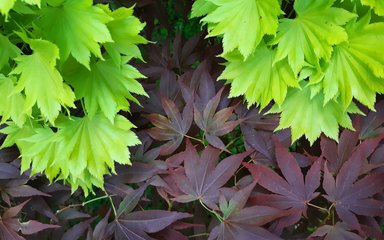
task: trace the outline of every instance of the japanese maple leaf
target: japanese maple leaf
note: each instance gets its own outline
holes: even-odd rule
[[[323,196],[334,204],[338,216],[347,224],[355,228],[360,229],[358,219],[356,215],[361,215],[371,217],[379,216],[384,217],[384,202],[373,198],[374,194],[383,192],[384,187],[383,183],[384,179],[384,173],[372,173],[362,178],[360,176],[364,165],[364,161],[367,156],[367,152],[371,151],[367,145],[366,147],[354,152],[354,153],[348,161],[344,163],[337,175],[335,180],[328,168],[328,164],[324,164],[324,174],[323,187],[327,195]]]
[[[384,22],[378,22],[371,23],[371,17],[369,13],[359,19],[359,21],[354,20],[347,24],[345,28],[348,35],[348,40],[334,47],[330,61],[326,66],[324,70],[315,75],[310,78],[310,83],[319,83],[323,89],[324,97],[324,104],[333,99],[339,98],[344,110],[348,108],[354,98],[371,109],[374,109],[374,104],[376,100],[376,93],[384,93],[384,84],[382,80],[384,76],[384,57],[379,54],[384,51],[384,44],[383,46],[384,36],[381,34],[384,30]]]
[[[28,202],[28,200],[18,205],[5,210],[3,214],[0,219],[0,239],[24,240],[26,239],[19,235],[18,231],[25,235],[30,235],[46,229],[53,228],[57,228],[61,226],[55,225],[45,224],[38,222],[34,220],[31,220],[27,222],[20,222],[17,216],[22,209]]]
[[[268,48],[262,43],[254,52],[252,56],[249,57],[244,61],[241,55],[235,52],[226,55],[225,57],[228,62],[224,71],[218,79],[224,79],[231,83],[231,89],[229,97],[236,97],[244,94],[248,107],[254,104],[260,105],[261,109],[265,108],[273,99],[278,105],[282,104],[286,96],[288,87],[299,87],[298,81],[287,60],[285,59],[274,64],[272,64],[275,60],[276,51]]]
[[[380,0],[363,0],[360,2],[364,5],[370,6],[370,7],[374,9],[375,13],[380,16],[384,16],[384,2]]]
[[[332,50],[332,46],[347,40],[348,36],[342,25],[352,19],[355,15],[341,8],[332,7],[334,1],[326,0],[321,0],[311,3],[305,0],[295,0],[294,7],[297,17],[293,19],[283,18],[278,28],[278,33],[275,41],[279,43],[276,55],[276,62],[288,57],[288,63],[297,74],[305,64],[306,61],[314,65],[319,65],[320,59],[330,60]]]
[[[342,222],[337,222],[334,226],[326,225],[319,227],[315,232],[310,235],[308,239],[311,239],[317,237],[323,237],[324,235],[324,240],[332,240],[336,239],[341,240],[360,240],[363,238],[349,230],[353,230],[344,223]]]
[[[168,117],[168,118],[159,114],[150,114],[145,117],[151,121],[151,122],[155,127],[148,130],[148,134],[153,138],[157,140],[164,141],[169,141],[161,147],[161,155],[165,155],[169,154],[173,152],[179,147],[190,128],[192,123],[193,117],[193,101],[189,101],[184,108],[184,109],[181,115],[175,103],[166,97],[162,97],[162,105]]]
[[[147,186],[147,183],[138,189],[129,193],[124,199],[121,203],[117,211],[117,218],[109,225],[114,231],[115,239],[122,239],[153,240],[147,233],[152,233],[159,232],[178,220],[188,217],[190,217],[190,214],[178,212],[173,212],[160,210],[156,210],[138,211],[132,212],[138,203]]]
[[[204,135],[209,143],[213,146],[222,150],[227,151],[225,145],[219,137],[224,135],[228,133],[234,129],[242,120],[241,119],[232,121],[228,121],[232,115],[234,107],[223,108],[217,112],[216,111],[219,105],[221,96],[224,89],[223,87],[207,104],[202,113],[195,106],[194,111],[194,120],[197,125],[200,129],[204,131]]]
[[[216,226],[212,230],[209,237],[209,240],[225,240],[229,239],[244,240],[254,239],[277,240],[280,238],[261,227],[261,226],[274,220],[282,216],[285,212],[280,209],[266,206],[253,206],[244,208],[251,192],[255,186],[256,182],[255,180],[253,183],[237,192],[228,202],[222,194],[220,197],[220,209],[223,215],[221,222]]]
[[[301,219],[302,215],[306,216],[307,203],[320,194],[314,191],[320,186],[320,173],[321,165],[319,160],[314,163],[308,171],[304,182],[304,177],[300,168],[294,156],[284,147],[277,141],[275,141],[276,160],[279,168],[282,172],[283,178],[270,168],[260,164],[252,164],[244,163],[254,177],[259,179],[258,184],[273,193],[270,194],[258,194],[251,197],[251,202],[262,205],[274,207],[281,209],[285,209],[292,208],[292,212],[287,216],[280,220],[277,225],[277,229],[281,229],[286,226],[292,225]]]
[[[243,160],[249,153],[249,152],[233,155],[222,160],[217,164],[220,152],[218,149],[209,146],[203,150],[201,157],[189,141],[187,141],[185,153],[179,155],[184,161],[184,172],[176,172],[172,173],[173,178],[180,190],[186,195],[176,196],[174,200],[180,202],[187,202],[199,200],[206,204],[212,208],[216,208],[215,202],[217,202],[219,195],[219,190],[232,176],[238,168]]]
[[[359,133],[350,131],[346,129],[342,133],[340,137],[339,143],[337,146],[335,142],[330,140],[322,136],[321,143],[322,156],[324,156],[327,161],[327,167],[331,173],[336,174],[347,160],[354,158],[358,156],[363,161],[369,157],[375,150],[378,146],[380,142],[384,137],[384,135],[379,135],[378,137],[374,138],[367,139],[362,142],[356,146],[358,142],[359,138]]]
[[[210,2],[217,6],[216,8],[209,5],[211,11],[202,20],[203,22],[208,23],[209,28],[209,36],[223,36],[223,42],[224,54],[236,49],[246,58],[251,55],[253,51],[262,40],[265,34],[271,35],[275,35],[278,25],[278,17],[282,12],[278,1],[276,0],[265,1],[245,0],[229,0],[225,1],[219,0],[210,0],[205,2]],[[195,12],[195,14],[201,14]]]
[[[103,59],[100,48],[99,43],[113,42],[112,38],[106,24],[107,23],[114,19],[111,17],[101,9],[95,6],[92,6],[92,1],[66,0],[68,1],[58,1],[61,3],[56,3],[55,6],[49,5],[42,9],[42,15],[37,22],[37,27],[39,27],[44,38],[56,44],[60,49],[60,59],[63,63],[67,60],[70,54],[80,63],[89,69],[90,58],[92,53],[99,58]],[[72,39],[78,39],[75,41]]]

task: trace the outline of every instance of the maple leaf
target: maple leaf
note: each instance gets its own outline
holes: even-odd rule
[[[51,123],[53,124],[60,111],[61,106],[68,107],[75,107],[74,103],[74,94],[68,85],[65,84],[60,73],[56,68],[56,61],[59,57],[59,50],[56,45],[48,41],[39,39],[28,39],[22,32],[20,35],[30,46],[33,51],[33,55],[25,55],[15,58],[17,65],[10,74],[21,74],[12,93],[18,93],[24,91],[26,97],[23,109],[24,112],[29,112],[36,103],[43,117]]]
[[[376,97],[376,93],[384,93],[384,84],[382,79],[384,76],[384,58],[381,54],[384,50],[383,44],[381,44],[384,40],[384,35],[380,33],[384,32],[384,23],[380,22],[370,23],[370,12],[358,21],[354,20],[345,27],[348,34],[348,42],[344,42],[334,47],[332,57],[329,63],[325,65],[325,70],[314,75],[309,79],[312,84],[317,83],[322,85],[324,96],[324,103],[339,97],[344,110],[347,109],[354,98],[371,109],[373,109]]]
[[[11,9],[13,8],[17,0],[3,0],[1,1],[0,2],[0,13],[4,15],[5,15],[6,19],[8,18],[8,14]],[[41,0],[20,0],[23,2],[28,3],[26,4],[37,5],[39,8],[41,4]]]
[[[88,189],[92,189],[92,184],[103,189],[103,175],[111,172],[115,174],[114,161],[121,164],[130,164],[130,154],[127,146],[132,146],[140,143],[136,136],[130,129],[135,126],[125,118],[119,115],[116,116],[113,124],[100,113],[92,117],[86,116],[82,118],[74,117],[61,119],[57,125],[58,131],[54,132],[49,128],[39,127],[35,127],[32,133],[25,137],[16,135],[23,130],[12,132],[12,128],[7,130],[11,138],[19,137],[15,141],[21,151],[22,159],[21,170],[23,171],[31,167],[32,173],[44,172],[51,181],[56,178],[65,180],[71,183],[73,192],[80,186],[88,195]]]
[[[204,131],[204,135],[209,143],[213,146],[222,150],[228,151],[219,136],[223,136],[233,130],[242,120],[240,119],[232,121],[228,121],[232,114],[235,107],[224,108],[216,112],[219,105],[222,93],[224,89],[223,87],[207,104],[201,113],[195,106],[194,111],[194,120],[196,124],[200,129]]]
[[[187,213],[165,211],[159,210],[153,210],[130,212],[135,208],[139,201],[147,186],[147,183],[141,187],[127,194],[123,201],[121,203],[118,209],[118,214],[116,219],[110,225],[114,232],[115,239],[134,239],[153,240],[147,233],[153,233],[158,232],[164,229],[175,221],[192,216]]]
[[[217,164],[220,152],[218,149],[207,146],[200,156],[192,145],[188,139],[186,142],[186,150],[177,157],[184,161],[184,172],[174,172],[171,174],[178,187],[185,195],[177,196],[173,200],[180,202],[189,202],[197,200],[201,201],[213,209],[217,208],[215,204],[217,202],[219,195],[219,190],[232,176],[238,168],[245,157],[249,155],[249,152],[233,155],[222,160]]]
[[[214,11],[217,7],[216,5],[209,0],[197,0],[193,3],[191,11],[191,16],[192,18],[196,17],[200,17],[209,14],[209,13]]]
[[[201,20],[203,22],[208,23],[209,36],[223,36],[223,42],[224,54],[228,53],[235,49],[238,49],[245,59],[252,54],[254,50],[260,43],[264,35],[275,35],[278,25],[278,16],[283,13],[277,0],[264,1],[246,0],[208,0],[218,7]]]
[[[0,47],[2,50],[0,53],[0,71],[4,66],[8,65],[8,63],[9,59],[13,59],[19,56],[21,52],[19,48],[10,42],[8,38],[7,37],[0,34]]]
[[[179,147],[190,128],[193,120],[193,100],[189,101],[184,108],[181,115],[175,103],[166,97],[161,98],[162,105],[168,117],[168,118],[159,114],[150,114],[145,117],[156,127],[147,130],[148,134],[153,138],[157,140],[164,141],[169,141],[161,146],[161,155],[167,155],[175,151]]]
[[[133,7],[129,8],[124,8],[122,7],[112,11],[109,9],[108,5],[97,5],[101,8],[114,19],[106,24],[110,32],[113,42],[107,42],[103,44],[106,50],[116,64],[119,65],[122,63],[121,54],[131,57],[142,59],[140,50],[136,44],[146,44],[147,40],[138,34],[144,29],[145,24],[140,22],[140,20],[133,15]]]
[[[324,105],[324,98],[323,94],[317,94],[311,98],[311,87],[307,85],[300,90],[294,89],[290,89],[284,102],[280,108],[275,104],[268,113],[281,113],[281,116],[279,124],[275,131],[291,127],[292,137],[292,142],[305,135],[311,144],[319,137],[322,131],[327,136],[337,141],[338,140],[339,124],[343,127],[353,130],[352,122],[347,113],[361,113],[357,106],[352,102],[346,112],[343,110],[343,106],[339,103],[332,100]]]
[[[361,0],[361,4],[369,6],[374,9],[375,13],[380,16],[384,16],[384,2],[380,0]]]
[[[70,54],[80,63],[89,69],[90,58],[92,53],[97,57],[102,59],[99,43],[113,42],[109,31],[106,24],[113,19],[101,9],[91,5],[94,3],[90,0],[66,0],[52,6],[49,5],[41,9],[41,17],[36,23],[40,30],[40,32],[45,39],[49,40],[55,44],[60,48],[60,59],[63,63],[66,61]]]
[[[294,7],[297,17],[293,19],[282,19],[279,25],[277,37],[272,41],[278,44],[276,56],[276,62],[287,57],[290,65],[296,74],[300,71],[306,61],[314,65],[319,66],[320,59],[329,60],[332,52],[333,46],[347,40],[348,38],[347,34],[342,25],[357,16],[341,8],[332,7],[334,0],[319,0],[314,3],[309,4],[307,0],[298,0],[294,2]]]
[[[73,63],[67,64],[66,72],[64,76],[67,82],[74,87],[76,96],[78,98],[84,98],[85,111],[91,116],[95,115],[101,110],[105,117],[106,117],[112,122],[119,110],[129,111],[130,104],[128,100],[133,101],[139,104],[138,100],[132,95],[133,93],[141,95],[148,96],[140,83],[135,79],[144,77],[139,71],[129,64],[124,63],[119,66],[117,66],[113,60],[109,58],[104,61],[92,61],[89,70],[79,64]]]
[[[309,236],[309,239],[317,237],[321,237],[325,236],[324,239],[325,240],[339,239],[340,240],[362,240],[361,236],[357,235],[349,230],[354,230],[353,229],[349,227],[343,222],[337,222],[334,226],[326,225],[320,227],[313,233]]]
[[[368,144],[364,148],[362,147],[355,151],[354,153],[348,161],[344,163],[337,175],[335,180],[331,173],[329,172],[327,164],[324,165],[324,173],[323,188],[328,195],[322,195],[334,204],[337,213],[341,220],[353,228],[360,229],[359,221],[355,215],[361,215],[371,217],[377,216],[384,217],[384,202],[373,198],[374,195],[383,191],[384,187],[382,183],[384,179],[384,173],[372,173],[362,178],[359,178],[362,171],[365,158],[369,155],[369,152],[373,152],[374,148]]]
[[[320,194],[314,191],[320,186],[321,163],[319,160],[312,164],[312,165],[304,179],[302,172],[295,158],[285,147],[281,146],[279,142],[275,141],[276,160],[279,168],[282,172],[283,178],[270,168],[260,164],[253,164],[243,163],[257,180],[258,178],[258,184],[273,193],[269,194],[258,194],[251,197],[251,202],[260,205],[275,207],[281,209],[286,209],[291,208],[290,214],[278,221],[277,226],[280,229],[294,224],[300,220],[302,215],[306,216],[307,204]]]
[[[231,83],[231,88],[229,97],[236,97],[244,94],[248,107],[256,103],[260,105],[260,109],[265,108],[273,99],[278,105],[282,104],[286,96],[288,87],[295,87],[299,88],[299,85],[295,75],[289,65],[287,60],[283,60],[273,64],[275,60],[275,50],[271,50],[265,46],[259,46],[252,55],[248,57],[245,61],[242,59],[241,55],[235,52],[225,55],[225,58],[228,62],[225,69],[218,79],[224,79]]]
[[[20,127],[24,124],[28,116],[31,115],[31,108],[26,112],[22,111],[25,104],[25,96],[20,93],[16,93],[12,94],[15,88],[14,81],[15,79],[10,77],[8,78],[1,74],[0,75],[0,99],[2,99],[2,104],[0,107],[0,114],[2,117],[1,123],[5,123],[8,119],[12,119],[14,123]]]
[[[18,205],[5,210],[1,217],[0,224],[0,238],[2,239],[25,240],[25,238],[19,235],[18,231],[25,235],[30,235],[46,229],[55,228],[61,227],[57,225],[45,224],[41,223],[34,220],[31,220],[27,222],[20,222],[17,216],[22,209],[29,201],[28,200]]]
[[[256,181],[253,182],[253,183],[235,193],[228,203],[223,195],[220,196],[219,206],[224,218],[218,225],[213,228],[208,239],[213,240],[215,239],[220,240],[232,239],[245,240],[252,239],[279,240],[279,237],[269,232],[261,226],[274,220],[284,215],[284,211],[276,208],[265,206],[253,206],[244,208],[253,188],[255,187]]]

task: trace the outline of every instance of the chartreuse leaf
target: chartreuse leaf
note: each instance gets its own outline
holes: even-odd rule
[[[255,0],[208,0],[218,7],[201,20],[210,25],[209,30],[209,36],[223,36],[223,42],[224,54],[236,49],[246,58],[251,55],[251,54],[261,41],[264,35],[275,35],[278,25],[278,16],[283,13],[280,8],[278,0],[261,1]]]
[[[111,59],[107,59],[104,61],[92,61],[90,67],[90,71],[80,65],[75,63],[74,69],[67,71],[66,80],[74,87],[77,98],[84,98],[85,109],[90,116],[95,115],[100,110],[112,122],[116,115],[119,110],[129,111],[129,100],[139,103],[132,94],[133,93],[147,96],[141,84],[134,79],[137,78],[143,78],[144,76],[132,66],[125,63],[119,66]]]
[[[0,70],[5,66],[8,64],[9,59],[11,59],[15,58],[20,55],[20,49],[10,42],[9,39],[1,34],[0,35],[0,50],[1,48],[0,55]]]
[[[1,124],[2,123],[11,118],[15,124],[21,127],[25,123],[27,116],[31,114],[31,108],[26,112],[22,112],[25,104],[25,98],[23,94],[19,93],[12,94],[14,91],[15,86],[14,83],[14,79],[6,77],[0,73],[0,98],[2,102],[0,106],[0,115],[2,118]]]
[[[333,45],[346,41],[348,38],[347,34],[342,26],[356,15],[341,8],[332,7],[334,0],[319,0],[315,1],[299,0],[295,0],[294,7],[297,17],[293,19],[282,19],[278,29],[278,33],[274,42],[278,42],[278,48],[276,56],[276,62],[288,56],[288,61],[295,73],[298,73],[304,65],[306,61],[313,65],[318,66],[320,59],[329,60],[331,56]]]
[[[369,6],[374,9],[375,13],[380,16],[384,16],[384,1],[380,0],[361,0],[361,4]]]
[[[284,102],[280,108],[276,103],[268,113],[281,113],[280,123],[276,131],[290,127],[292,134],[292,142],[304,135],[309,140],[312,145],[322,132],[328,137],[338,141],[339,124],[344,128],[353,129],[352,122],[347,113],[360,113],[360,111],[353,102],[344,112],[343,106],[339,103],[333,100],[330,101],[324,105],[324,97],[321,93],[316,95],[311,98],[311,87],[308,84],[300,89],[290,89]]]
[[[220,79],[227,79],[231,84],[230,97],[236,97],[244,94],[249,106],[256,103],[261,105],[261,109],[265,107],[273,100],[279,105],[281,105],[285,99],[288,87],[299,87],[297,79],[286,59],[285,59],[274,64],[276,51],[270,49],[265,46],[261,46],[256,49],[255,52],[244,61],[241,55],[235,52],[228,54],[225,57],[228,62],[224,72],[221,74]]]
[[[191,17],[200,17],[208,14],[213,11],[217,8],[217,6],[209,0],[196,0],[193,4],[191,12]]]
[[[31,111],[32,107],[36,104],[40,110],[43,117],[53,124],[60,111],[62,106],[74,107],[74,95],[69,86],[64,83],[61,74],[56,68],[56,61],[59,57],[59,50],[56,45],[48,41],[39,39],[26,39],[33,51],[33,55],[25,55],[15,58],[17,65],[10,74],[20,74],[20,77],[14,90],[13,93],[17,93],[24,91],[26,98],[22,111],[27,112]]]
[[[376,93],[384,93],[384,44],[384,22],[370,23],[370,15],[368,14],[360,20],[352,22],[346,26],[349,38],[348,42],[345,42],[335,47],[331,60],[326,66],[323,74],[318,74],[310,79],[312,83],[320,83],[323,87],[325,103],[340,96],[341,104],[345,110],[350,104],[353,97],[373,110],[376,97]]]
[[[82,187],[86,194],[92,189],[92,185],[103,189],[103,176],[111,172],[115,174],[114,165],[114,161],[123,164],[130,164],[130,154],[127,147],[141,143],[131,129],[135,126],[125,118],[120,115],[116,116],[113,124],[100,113],[92,117],[88,116],[81,118],[76,117],[66,118],[57,124],[58,130],[55,134],[50,128],[38,126],[33,128],[33,133],[27,129],[19,128],[15,126],[8,126],[2,132],[7,132],[8,143],[15,142],[20,147],[22,158],[21,170],[24,171],[31,167],[32,174],[44,172],[51,181],[55,179],[62,179],[70,183],[73,191],[79,187]]]
[[[91,53],[92,53],[99,58],[102,58],[99,43],[111,42],[113,41],[106,25],[106,23],[113,19],[101,9],[92,5],[92,0],[66,0],[59,4],[55,4],[55,6],[48,6],[43,8],[41,12],[41,18],[37,21],[37,25],[40,29],[40,32],[44,39],[50,40],[60,48],[60,61],[65,62],[70,54],[79,62],[88,68],[89,66]]]
[[[16,0],[1,0],[0,3],[0,13],[6,16],[7,17],[9,12],[14,6],[16,2]],[[41,0],[21,0],[21,1],[31,5],[37,5],[39,8],[41,4]]]
[[[106,50],[111,57],[118,65],[121,64],[121,54],[129,57],[133,57],[137,58],[142,59],[141,53],[137,45],[138,44],[146,44],[147,40],[138,34],[144,29],[145,24],[140,22],[140,20],[133,15],[133,8],[119,8],[114,11],[110,10],[107,5],[99,5],[107,14],[114,19],[106,24],[112,36],[113,42],[108,42],[103,44]]]

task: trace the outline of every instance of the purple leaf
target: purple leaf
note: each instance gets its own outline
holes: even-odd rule
[[[32,220],[31,220],[27,222],[20,223],[20,229],[23,235],[30,235],[41,231],[47,229],[58,228],[62,226],[57,225],[45,224]]]

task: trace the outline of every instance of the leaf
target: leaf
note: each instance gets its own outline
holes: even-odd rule
[[[41,223],[34,220],[29,220],[29,221],[21,223],[20,224],[20,229],[22,234],[26,235],[30,235],[34,234],[43,230],[57,228],[62,227],[58,225],[46,224]]]
[[[219,240],[234,239],[242,240],[255,239],[270,239],[276,240],[281,238],[269,232],[263,228],[261,226],[282,216],[283,210],[265,206],[255,206],[244,208],[245,205],[253,188],[255,187],[256,181],[255,182],[240,190],[231,198],[229,202],[222,195],[220,199],[220,209],[223,214],[224,221],[213,228],[208,239],[211,240],[215,239]]]
[[[109,16],[101,9],[92,5],[92,0],[84,0],[80,1],[76,0],[66,0],[61,2],[55,6],[47,6],[42,9],[40,19],[36,22],[43,37],[57,45],[60,49],[60,61],[65,62],[70,54],[80,63],[89,69],[91,53],[97,57],[102,59],[99,43],[112,42],[111,36],[106,24],[114,19]]]
[[[109,58],[104,61],[92,61],[89,70],[78,64],[73,63],[68,66],[65,77],[66,81],[74,87],[77,99],[84,98],[85,110],[91,116],[97,114],[99,110],[112,122],[119,110],[129,111],[130,104],[128,100],[133,101],[139,104],[138,100],[132,95],[133,93],[141,95],[147,96],[142,86],[135,78],[143,78],[144,76],[133,67],[130,65],[125,63],[118,66],[114,63],[112,59]]]
[[[63,83],[62,77],[56,67],[56,61],[59,57],[59,50],[57,46],[48,41],[39,39],[26,39],[33,51],[33,55],[25,55],[14,58],[18,66],[9,74],[20,74],[20,77],[13,92],[15,94],[24,91],[26,96],[25,103],[22,109],[25,112],[29,112],[36,103],[44,118],[53,124],[61,109],[61,106],[66,107],[75,107],[74,103],[74,95],[70,87]]]
[[[299,85],[295,75],[289,65],[287,60],[280,61],[274,64],[275,58],[275,51],[270,49],[265,46],[259,46],[252,55],[250,55],[244,62],[242,56],[237,53],[226,54],[225,58],[228,62],[225,69],[218,79],[224,79],[231,83],[231,88],[229,97],[236,97],[244,94],[248,107],[254,104],[260,105],[260,109],[265,108],[273,99],[278,105],[282,104],[286,96],[288,87],[295,87],[299,88]]]
[[[240,53],[245,59],[249,57],[261,41],[264,35],[275,35],[278,25],[278,16],[283,13],[277,0],[264,1],[246,0],[208,0],[218,7],[201,20],[203,22],[208,23],[209,36],[223,36],[223,54],[226,54],[237,48]]]
[[[178,108],[174,102],[166,97],[161,98],[162,105],[168,117],[168,118],[159,114],[150,114],[145,117],[156,127],[147,130],[148,134],[153,138],[157,140],[164,141],[169,141],[161,146],[161,155],[167,155],[172,153],[179,147],[190,128],[193,120],[193,99],[190,100],[185,106],[181,115]]]
[[[9,59],[13,59],[19,56],[21,52],[19,48],[9,41],[8,37],[1,35],[0,33],[0,47],[2,50],[0,53],[0,70],[5,66],[9,65],[8,64]],[[1,4],[4,4],[4,1],[1,1],[0,6],[0,13],[1,11]]]
[[[224,151],[228,151],[222,141],[218,137],[226,134],[232,131],[242,120],[228,121],[232,115],[234,107],[223,108],[217,112],[216,111],[219,105],[222,93],[224,89],[223,87],[207,104],[201,113],[195,106],[194,111],[194,120],[196,124],[200,129],[204,131],[205,136],[207,140],[211,145]]]
[[[141,239],[145,240],[154,238],[149,237],[147,233],[153,233],[158,232],[164,229],[171,224],[176,221],[190,216],[190,214],[178,212],[173,212],[158,210],[149,210],[145,211],[140,211],[131,213],[127,215],[122,218],[116,219],[114,223],[115,231],[115,239]]]
[[[338,140],[339,124],[343,127],[353,130],[352,123],[347,113],[360,113],[360,111],[354,103],[352,103],[345,113],[343,107],[340,103],[333,101],[333,100],[324,105],[324,98],[322,94],[318,94],[311,98],[311,87],[307,85],[308,86],[302,86],[302,90],[291,89],[288,93],[286,99],[280,108],[275,104],[269,112],[270,113],[281,113],[281,116],[279,125],[275,131],[291,127],[292,137],[292,142],[297,140],[304,134],[311,144],[319,137],[322,132],[328,137],[337,141]]]
[[[145,24],[140,22],[140,20],[133,15],[133,7],[129,8],[121,7],[113,11],[109,10],[108,5],[98,5],[98,7],[102,8],[113,20],[107,23],[107,26],[113,40],[113,42],[107,42],[103,44],[106,50],[116,64],[120,66],[122,63],[121,53],[122,54],[129,57],[133,57],[137,58],[142,59],[140,50],[136,44],[146,44],[147,40],[138,34],[144,29]]]
[[[319,195],[319,193],[314,191],[320,186],[321,163],[319,160],[314,163],[313,164],[307,173],[305,180],[301,170],[294,156],[284,147],[275,141],[276,160],[284,178],[283,178],[270,168],[260,164],[253,164],[243,163],[257,180],[258,178],[258,184],[273,193],[270,194],[258,194],[251,198],[252,203],[273,207],[280,209],[286,209],[291,208],[290,214],[286,217],[280,220],[279,226],[284,227],[289,226],[294,224],[300,220],[302,215],[306,216],[307,204],[309,202]]]
[[[114,125],[100,113],[92,117],[86,116],[82,118],[74,117],[70,119],[65,118],[61,122],[57,124],[58,131],[54,133],[48,128],[36,129],[37,133],[21,141],[28,142],[25,148],[21,149],[22,155],[22,169],[28,169],[32,162],[32,173],[40,172],[44,172],[51,181],[57,177],[60,179],[64,179],[70,183],[73,191],[80,186],[88,195],[88,190],[92,190],[92,184],[103,189],[103,176],[111,172],[115,173],[114,162],[122,164],[130,164],[130,154],[127,146],[133,146],[140,142],[134,133],[130,129],[135,126],[126,119],[119,115],[114,118]]]
[[[292,19],[285,18],[281,20],[278,29],[278,33],[273,42],[278,44],[275,62],[288,57],[288,61],[293,70],[297,74],[305,64],[306,61],[318,67],[321,58],[327,61],[330,61],[333,46],[342,42],[347,41],[348,37],[346,32],[342,26],[357,15],[355,15],[341,8],[332,7],[334,0],[319,0],[314,3],[310,4],[305,0],[294,1],[294,8],[296,12],[296,18]]]
[[[148,186],[148,184],[144,184],[139,188],[131,192],[125,196],[122,202],[121,202],[117,211],[117,213],[116,217],[119,218],[121,215],[129,213],[135,208],[144,192]]]
[[[384,36],[382,33],[384,30],[384,22],[370,23],[370,14],[367,14],[358,21],[353,21],[345,27],[348,34],[348,41],[335,46],[330,62],[325,67],[324,71],[312,77],[309,82],[321,84],[324,94],[324,103],[328,103],[331,99],[335,99],[339,97],[344,110],[348,108],[354,98],[371,109],[374,109],[374,105],[376,97],[376,93],[384,93],[384,85],[383,81],[384,75],[384,58],[381,54],[384,50],[383,44],[381,44],[384,40]]]
[[[224,159],[217,164],[217,161],[219,157],[219,150],[209,146],[205,148],[200,157],[196,150],[188,140],[185,152],[178,156],[184,160],[184,173],[175,172],[171,175],[178,187],[185,195],[176,196],[174,200],[180,202],[188,202],[198,200],[200,200],[209,206],[215,209],[215,202],[217,202],[219,195],[219,190],[232,176],[238,168],[243,160],[249,153],[249,152],[233,155]]]
[[[374,9],[375,13],[380,16],[384,16],[384,2],[379,0],[363,0],[360,2],[364,5],[370,6],[370,7]]]
[[[362,238],[358,235],[349,230],[353,230],[349,227],[343,222],[337,222],[334,226],[326,225],[320,227],[313,233],[309,236],[309,239],[316,237],[321,237],[325,236],[324,240],[340,239],[341,240],[361,240]]]
[[[326,163],[324,167],[324,176],[323,187],[327,195],[322,195],[334,204],[337,213],[341,220],[353,228],[360,229],[358,220],[356,215],[371,216],[369,217],[380,216],[384,216],[384,202],[373,198],[374,195],[383,191],[384,187],[382,183],[384,179],[384,173],[373,173],[359,179],[360,174],[363,168],[364,161],[374,149],[370,149],[370,145],[365,145],[354,152],[354,153],[348,161],[344,163],[336,177],[336,181],[329,171]]]
[[[216,5],[209,0],[196,0],[193,4],[191,11],[191,18],[204,16],[205,15],[209,14],[209,13],[214,11],[217,7]]]
[[[12,93],[15,91],[14,78],[8,78],[1,74],[0,75],[0,99],[2,99],[2,104],[0,107],[0,114],[2,117],[1,123],[4,123],[11,118],[13,122],[20,127],[22,127],[26,120],[29,115],[31,115],[31,109],[24,111],[23,109],[25,105],[25,96],[20,93]]]
[[[6,19],[8,18],[8,14],[9,12],[14,6],[16,2],[16,0],[4,0],[0,1],[0,13],[4,15],[5,15]],[[36,6],[40,7],[40,0],[20,0],[28,4],[34,5],[38,5]]]

